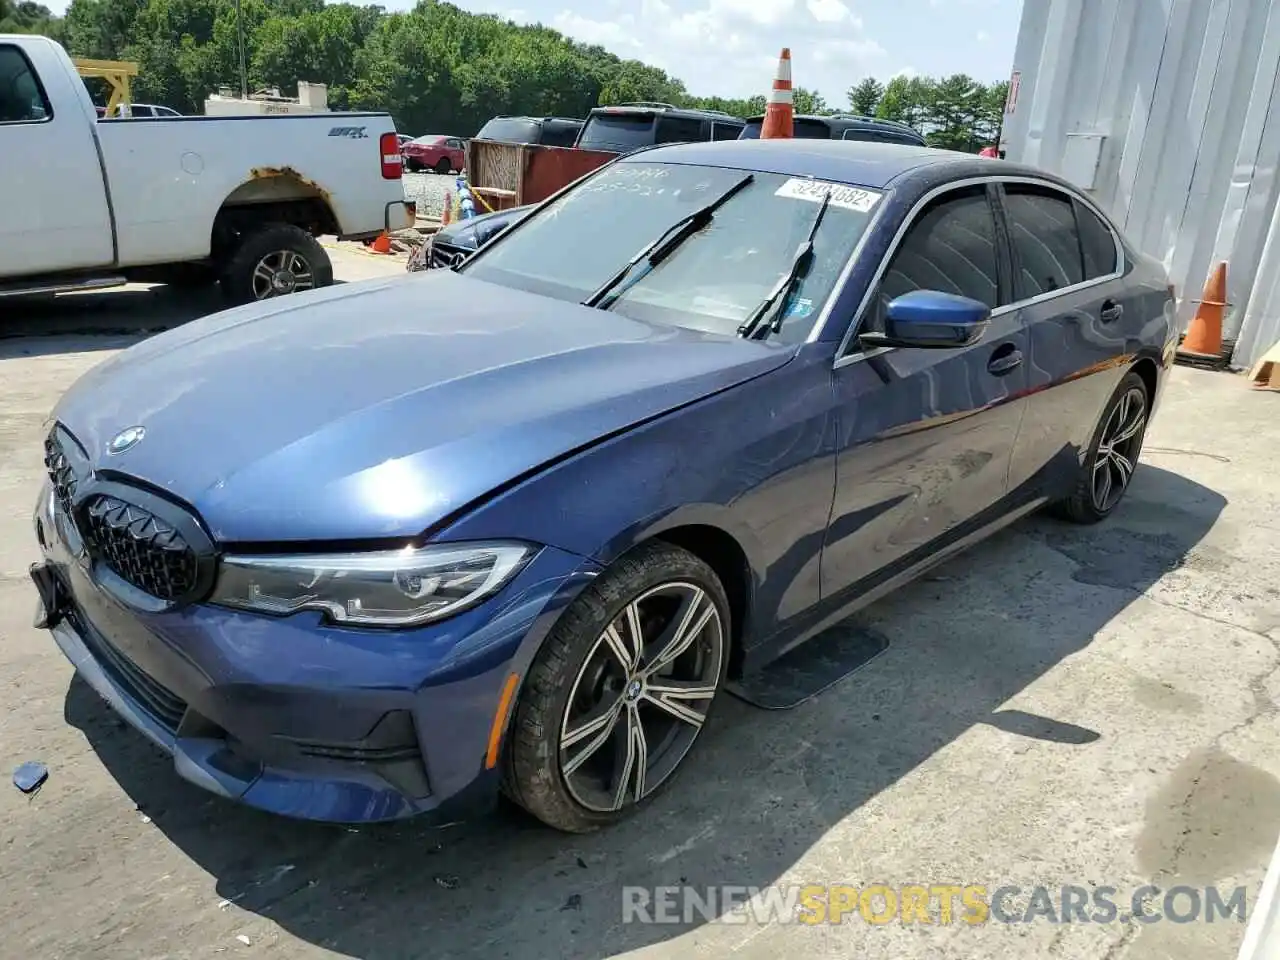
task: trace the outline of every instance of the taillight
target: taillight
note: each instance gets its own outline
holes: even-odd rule
[[[402,178],[402,162],[397,135],[393,132],[381,134],[379,142],[382,174],[383,179],[393,180]]]

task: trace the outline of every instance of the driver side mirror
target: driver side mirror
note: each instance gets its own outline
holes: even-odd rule
[[[980,301],[939,291],[915,290],[896,298],[886,307],[884,332],[864,332],[858,338],[866,347],[956,348],[968,346],[978,342],[984,334],[990,318],[991,308]]]

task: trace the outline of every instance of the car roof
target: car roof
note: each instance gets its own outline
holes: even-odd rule
[[[659,113],[743,124],[743,119],[723,111],[699,108],[686,108],[667,103],[642,101],[598,106],[589,111],[593,115],[608,113]]]
[[[938,168],[932,173],[942,178],[978,176],[1028,176],[1068,186],[1065,181],[1037,169],[997,159],[983,158],[960,152],[910,145],[846,140],[803,139],[786,138],[765,140],[729,140],[667,145],[639,150],[619,158],[618,163],[656,162],[725,167],[798,177],[812,177],[884,190],[896,179],[911,171],[926,167]]]

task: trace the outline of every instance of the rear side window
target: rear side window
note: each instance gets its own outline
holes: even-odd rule
[[[894,254],[881,280],[866,329],[878,332],[883,330],[883,313],[889,302],[904,294],[918,290],[930,290],[968,297],[995,307],[1000,305],[998,260],[994,214],[984,188],[974,187],[952,191],[933,201],[914,221]]]
[[[13,45],[0,45],[0,123],[19,123],[44,121],[52,116],[52,111],[32,67],[23,52]]]
[[[727,123],[719,121],[712,121],[712,139],[716,141],[727,140],[734,140],[738,139],[742,129],[741,125]]]
[[[659,118],[657,124],[656,143],[669,143],[694,142],[706,139],[703,132],[704,122],[700,120],[686,117],[672,117],[664,116]]]
[[[577,143],[580,148],[624,153],[653,144],[655,115],[651,113],[620,112],[594,114],[588,118]]]
[[[1005,207],[1016,265],[1016,287],[1018,299],[1028,299],[1083,282],[1084,268],[1079,235],[1076,226],[1074,205],[1070,197],[1054,189],[1032,185],[1010,183],[1004,185]]]
[[[1114,235],[1108,226],[1092,211],[1078,200],[1074,204],[1084,264],[1084,280],[1091,280],[1110,275],[1118,271],[1117,250]]]

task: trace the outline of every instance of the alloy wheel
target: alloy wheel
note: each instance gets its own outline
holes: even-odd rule
[[[1110,511],[1122,497],[1132,477],[1141,448],[1147,417],[1147,404],[1145,392],[1136,386],[1126,391],[1113,409],[1106,423],[1095,456],[1092,475],[1092,493],[1093,505],[1101,514]]]
[[[615,812],[646,798],[673,774],[699,735],[719,686],[725,641],[722,619],[712,596],[696,584],[680,581],[652,587],[628,602],[593,644],[572,685],[560,727],[558,757],[560,771],[571,797],[585,808],[599,812]]]
[[[314,288],[314,278],[311,267],[306,259],[292,250],[278,250],[267,254],[259,259],[252,273],[253,296],[256,301]]]

